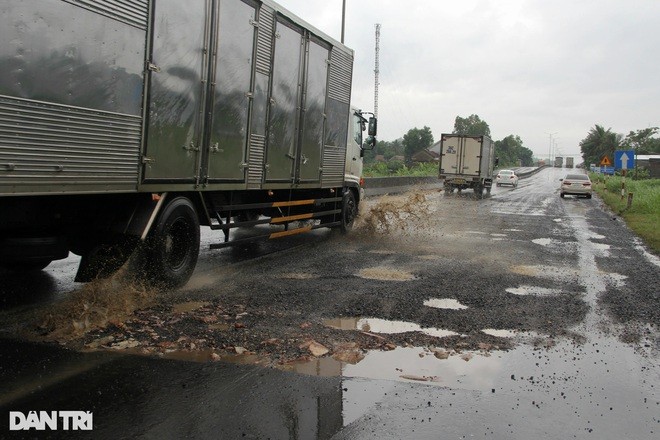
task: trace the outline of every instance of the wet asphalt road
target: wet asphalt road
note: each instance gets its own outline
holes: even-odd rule
[[[494,188],[491,197],[476,202],[467,191],[461,196],[430,192],[410,203],[404,198],[370,199],[363,213],[363,223],[347,238],[321,231],[308,237],[221,251],[203,251],[193,280],[182,290],[168,294],[171,302],[219,298],[226,302],[242,302],[257,310],[287,311],[286,321],[320,323],[335,317],[354,329],[358,318],[371,318],[369,332],[392,338],[395,350],[371,350],[356,364],[339,363],[326,356],[287,371],[233,363],[162,359],[111,352],[80,353],[13,339],[8,318],[35,307],[42,307],[66,297],[77,285],[71,281],[76,259],[60,261],[32,280],[6,280],[0,324],[7,339],[0,340],[0,437],[10,437],[6,420],[9,411],[77,409],[94,412],[94,432],[48,433],[52,437],[99,438],[450,439],[473,438],[520,439],[545,438],[649,439],[660,438],[660,370],[658,337],[660,262],[646,250],[620,220],[602,207],[598,199],[560,199],[556,190],[562,170],[548,169],[520,182],[518,188]],[[511,350],[463,349],[442,360],[432,354],[429,341],[446,331],[458,334],[445,348],[460,349],[461,338],[513,345]],[[423,305],[434,298],[444,309]],[[283,330],[268,321],[274,334]],[[401,340],[392,332],[407,330]],[[450,298],[455,308],[446,308]]]

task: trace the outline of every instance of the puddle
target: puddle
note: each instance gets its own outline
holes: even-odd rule
[[[506,338],[513,338],[517,336],[517,332],[511,330],[495,329],[483,329],[482,332],[489,335],[497,337]]]
[[[491,233],[490,236],[493,237],[507,237],[507,234],[495,233]]]
[[[175,304],[172,308],[172,313],[186,313],[205,307],[213,305],[209,302],[196,302],[192,301],[190,302],[181,303]]]
[[[511,272],[521,275],[550,279],[554,280],[571,281],[581,274],[578,269],[566,267],[542,266],[527,266],[521,265],[519,266],[513,266],[510,268]]]
[[[451,336],[461,336],[458,333],[444,329],[432,328],[423,328],[419,325],[415,323],[400,321],[394,321],[377,318],[341,318],[337,319],[331,319],[324,321],[324,325],[342,330],[355,330],[373,333],[390,334],[397,334],[409,332],[419,332],[431,336],[440,338]]]
[[[607,251],[611,249],[611,246],[607,244],[599,243],[595,243],[591,242],[591,245],[594,249],[602,251]]]
[[[434,299],[436,298],[424,301],[424,306],[441,309],[445,309],[458,310],[467,309],[468,307],[462,304],[458,301],[454,299]]]
[[[563,221],[561,218],[560,218],[553,219],[554,222],[559,223]]]
[[[266,365],[267,361],[254,354],[249,353],[235,354],[223,353],[211,348],[196,350],[168,350],[160,351],[156,350],[152,347],[130,347],[120,350],[114,349],[110,347],[113,352],[119,351],[124,354],[143,356],[153,356],[164,359],[193,362],[201,363],[214,362],[222,362],[240,365]]]
[[[434,261],[440,258],[436,255],[421,255],[423,256],[418,256],[419,259],[424,260]]]
[[[548,238],[542,238],[540,239],[535,239],[531,241],[534,243],[543,246],[549,246],[553,241],[552,239]]]
[[[357,274],[358,277],[369,279],[385,281],[408,281],[416,279],[416,276],[409,272],[386,267],[376,267],[372,268],[367,268],[360,270]]]
[[[293,362],[281,368],[303,374],[328,377],[341,376],[347,378],[362,378],[426,384],[446,387],[481,390],[490,390],[497,373],[501,370],[501,360],[485,352],[466,352],[460,353],[452,352],[440,359],[434,355],[433,349],[415,347],[407,348],[400,347],[390,351],[369,351],[359,363],[347,364],[328,357],[305,362]]]
[[[506,289],[506,292],[516,295],[546,296],[555,296],[561,294],[560,290],[527,285],[523,285],[516,288],[510,288]]]
[[[314,279],[318,278],[316,275],[308,273],[284,273],[276,276],[276,278],[281,279],[290,279],[301,280]]]

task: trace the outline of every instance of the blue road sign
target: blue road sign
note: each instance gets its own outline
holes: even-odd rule
[[[625,170],[634,168],[635,164],[635,155],[633,150],[629,150],[625,151],[621,150],[617,150],[614,154],[614,165],[615,169],[621,169]]]
[[[615,169],[614,167],[610,167],[602,166],[598,168],[598,172],[601,174],[610,175],[614,175],[615,173]]]

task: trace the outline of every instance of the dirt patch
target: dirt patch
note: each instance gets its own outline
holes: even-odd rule
[[[358,277],[375,280],[390,281],[410,281],[418,278],[413,274],[406,271],[385,267],[375,267],[371,268],[367,268],[360,270],[357,274]]]

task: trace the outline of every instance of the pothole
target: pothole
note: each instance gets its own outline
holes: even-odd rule
[[[434,328],[424,328],[417,324],[411,322],[388,320],[377,318],[341,318],[337,319],[331,319],[324,321],[324,325],[342,330],[356,330],[370,333],[393,334],[397,334],[411,332],[417,332],[439,338],[453,336],[460,336],[460,334],[449,330]]]
[[[386,267],[374,267],[372,268],[367,268],[360,270],[357,274],[358,277],[375,280],[388,281],[410,281],[418,278],[410,272]]]
[[[439,299],[434,298],[424,301],[424,306],[441,309],[445,309],[458,310],[467,309],[468,307],[462,304],[458,301],[454,299]]]
[[[553,241],[552,239],[548,238],[541,238],[539,239],[535,239],[531,241],[534,243],[543,246],[549,246]]]
[[[474,352],[447,350],[440,348],[400,347],[390,351],[368,351],[358,363],[347,363],[328,357],[290,363],[277,368],[315,376],[341,376],[347,378],[361,378],[387,380],[402,382],[420,382],[432,385],[480,390],[491,390],[495,379],[501,370],[501,360],[490,354],[489,347]],[[350,387],[350,381],[344,384]]]
[[[527,295],[534,296],[555,296],[561,294],[561,291],[556,289],[552,289],[535,286],[523,285],[515,288],[510,288],[506,289],[506,292],[516,295],[520,295],[523,296]]]
[[[510,338],[514,338],[517,334],[515,331],[502,329],[483,329],[482,332],[488,335],[495,336],[493,337]]]
[[[318,278],[315,274],[305,273],[284,273],[276,276],[276,278],[281,279],[288,279],[301,280],[314,279]]]

